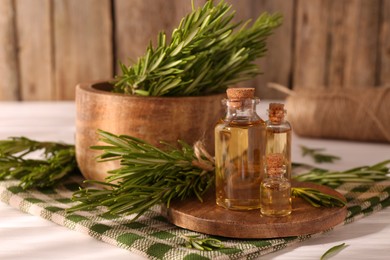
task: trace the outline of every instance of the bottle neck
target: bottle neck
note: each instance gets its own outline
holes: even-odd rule
[[[276,179],[280,179],[284,178],[284,177],[286,170],[284,166],[282,167],[267,167],[266,170],[266,174],[268,178]]]
[[[229,100],[227,99],[223,100],[224,105],[225,103],[226,109],[226,118],[238,117],[239,118],[246,118],[259,117],[256,113],[256,108],[257,104],[261,101],[257,98],[252,98],[250,99],[245,99],[237,101]]]

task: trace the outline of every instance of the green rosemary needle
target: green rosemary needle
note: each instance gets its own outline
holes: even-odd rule
[[[71,173],[77,171],[77,166],[75,156],[75,151],[74,146],[55,142],[41,142],[32,140],[25,137],[14,137],[6,140],[0,140],[0,180],[8,179],[12,178],[21,180],[20,186],[25,189],[33,187],[49,187],[54,185]],[[31,154],[37,152],[41,152],[42,154],[41,159],[34,159],[28,158]]]
[[[340,160],[340,157],[328,154],[321,153],[326,149],[318,148],[314,148],[314,149],[301,145],[302,155],[303,156],[304,156],[308,155],[312,157],[316,163],[331,163],[335,161],[336,160]]]
[[[324,260],[330,258],[332,256],[333,256],[341,250],[346,248],[347,247],[349,246],[344,243],[334,246],[328,250],[321,256],[320,260]]]
[[[94,146],[93,149],[102,150],[103,154],[99,157],[102,161],[113,160],[120,160],[121,167],[110,172],[105,182],[86,181],[90,183],[96,183],[105,186],[109,190],[103,190],[95,188],[84,188],[74,193],[73,200],[82,202],[70,209],[70,211],[91,209],[101,206],[107,206],[109,212],[113,214],[136,214],[134,220],[154,205],[164,203],[169,207],[171,199],[184,199],[194,195],[202,201],[201,195],[212,185],[214,178],[213,173],[214,169],[212,159],[199,144],[194,148],[183,142],[179,142],[181,149],[168,146],[164,151],[139,139],[130,136],[122,135],[117,136],[103,131],[98,131],[101,141],[107,144],[103,146]]]
[[[212,250],[225,248],[225,247],[221,241],[217,239],[213,238],[200,238],[199,235],[194,235],[192,236],[182,236],[186,241],[185,245],[187,248],[191,248],[196,249],[203,251],[212,251]]]

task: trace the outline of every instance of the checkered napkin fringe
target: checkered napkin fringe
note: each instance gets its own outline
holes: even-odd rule
[[[123,217],[110,215],[102,208],[90,212],[82,211],[66,214],[65,209],[75,204],[71,200],[72,193],[78,189],[83,180],[81,176],[71,176],[66,182],[54,188],[23,190],[18,185],[19,181],[9,180],[0,182],[0,200],[22,211],[44,218],[62,226],[87,234],[97,239],[151,259],[250,259],[282,249],[293,244],[322,234],[272,239],[251,240],[219,238],[227,248],[211,251],[201,251],[193,249],[189,249],[184,246],[185,241],[182,236],[189,235],[194,235],[198,233],[179,228],[169,223],[161,216],[159,207],[155,207],[133,223],[128,220],[132,217]],[[354,221],[390,205],[390,181],[384,181],[374,184],[350,183],[341,185],[335,189],[343,194],[347,200],[348,216],[340,226]],[[324,232],[329,232],[333,228]]]

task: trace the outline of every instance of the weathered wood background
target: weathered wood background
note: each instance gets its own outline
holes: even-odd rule
[[[0,100],[73,100],[75,85],[80,82],[112,78],[118,72],[118,60],[128,64],[142,54],[150,40],[155,39],[158,31],[163,30],[169,33],[186,13],[191,10],[191,0],[48,0],[0,0]],[[278,11],[284,15],[284,24],[269,40],[268,55],[259,62],[264,74],[243,85],[256,86],[258,95],[263,98],[277,98],[281,94],[266,88],[266,83],[272,81],[294,88],[326,86],[331,87],[373,87],[381,85],[390,85],[390,0],[229,0],[237,11],[237,19],[245,19],[257,17],[263,11]],[[195,4],[200,5],[205,0],[196,0]]]

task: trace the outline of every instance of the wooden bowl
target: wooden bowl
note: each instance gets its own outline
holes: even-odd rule
[[[224,113],[221,101],[226,94],[219,94],[206,96],[186,97],[142,97],[125,95],[111,92],[113,86],[107,82],[101,82],[79,84],[76,88],[76,156],[79,167],[85,178],[103,181],[107,175],[107,171],[119,168],[119,162],[97,162],[96,158],[101,152],[89,149],[92,145],[99,145],[97,131],[99,129],[116,134],[130,135],[144,140],[159,147],[161,140],[176,145],[178,140],[182,140],[190,144],[202,139],[210,153],[214,154],[214,126]]]

